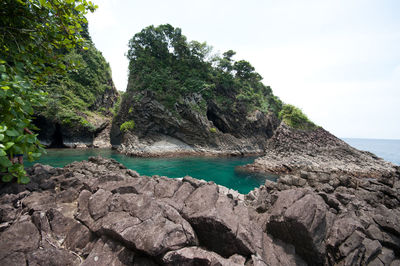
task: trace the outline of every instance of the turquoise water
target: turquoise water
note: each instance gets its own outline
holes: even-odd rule
[[[102,156],[106,158],[112,158],[123,164],[128,168],[136,171],[140,174],[149,176],[156,175],[165,176],[173,178],[179,177],[183,177],[187,175],[208,181],[213,181],[216,183],[238,191],[245,194],[257,187],[264,184],[267,178],[276,182],[276,176],[269,176],[241,173],[234,170],[236,166],[248,164],[254,161],[255,157],[238,157],[220,158],[198,157],[166,158],[144,158],[130,157],[120,154],[108,149],[47,149],[48,153],[42,156],[36,163],[48,164],[54,167],[62,167],[74,161],[79,161],[86,160],[91,156]],[[25,166],[30,166],[34,163],[26,163]]]
[[[347,138],[343,138],[343,140],[352,146],[360,150],[368,151],[373,153],[378,156],[386,160],[395,164],[400,165],[400,140],[378,139],[369,139]]]

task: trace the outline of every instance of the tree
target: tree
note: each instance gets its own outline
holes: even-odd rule
[[[55,73],[66,73],[67,69],[74,66],[74,62],[66,60],[65,54],[77,46],[84,50],[84,37],[87,33],[87,21],[84,15],[89,11],[93,12],[97,7],[91,2],[84,0],[3,0],[0,4],[0,172],[7,172],[2,177],[2,182],[8,182],[16,178],[18,183],[28,183],[29,179],[22,165],[18,164],[12,164],[9,159],[17,154],[26,153],[30,160],[38,158],[44,150],[35,135],[24,135],[24,128],[34,128],[31,122],[32,116],[35,108],[43,104],[45,93],[37,88],[43,84]]]
[[[308,130],[312,130],[318,127],[314,124],[314,123],[310,121],[306,115],[298,108],[294,106],[289,104],[285,104],[282,109],[279,113],[279,118],[283,121],[289,126],[296,129]]]

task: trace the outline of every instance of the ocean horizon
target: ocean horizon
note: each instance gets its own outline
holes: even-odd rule
[[[400,139],[377,139],[355,138],[340,138],[344,141],[350,145],[360,150],[372,152],[379,157],[385,160],[393,163],[400,166]]]

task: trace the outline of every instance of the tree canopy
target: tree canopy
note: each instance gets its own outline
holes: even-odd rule
[[[85,40],[87,20],[84,16],[88,11],[93,12],[96,7],[92,2],[84,0],[3,0],[0,4],[0,172],[7,172],[2,177],[2,181],[7,182],[13,180],[15,176],[18,182],[27,183],[28,179],[22,165],[11,163],[10,159],[17,154],[26,153],[31,160],[38,158],[43,150],[35,135],[24,135],[24,128],[32,128],[31,119],[35,108],[43,104],[45,93],[38,88],[56,73],[65,73],[77,63],[65,57],[66,53],[74,48],[85,49]]]
[[[235,61],[233,57],[236,53],[230,49],[221,56],[211,54],[213,49],[204,42],[192,41],[187,41],[180,28],[175,28],[168,24],[157,26],[150,26],[135,34],[129,43],[129,50],[127,56],[130,61],[128,90],[149,90],[156,91],[160,101],[171,107],[181,98],[192,93],[199,93],[207,100],[222,101],[221,106],[239,105],[250,111],[258,109],[264,112],[273,112],[278,114],[282,106],[281,102],[272,92],[271,88],[261,82],[262,78],[251,64],[244,60]]]

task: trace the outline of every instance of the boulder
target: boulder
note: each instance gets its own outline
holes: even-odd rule
[[[271,235],[295,246],[297,252],[309,265],[319,265],[324,263],[325,259],[326,251],[324,242],[328,226],[327,211],[327,207],[324,201],[320,196],[313,194],[306,190],[286,190],[278,194],[277,200],[272,208],[270,217],[267,223],[267,230]]]

